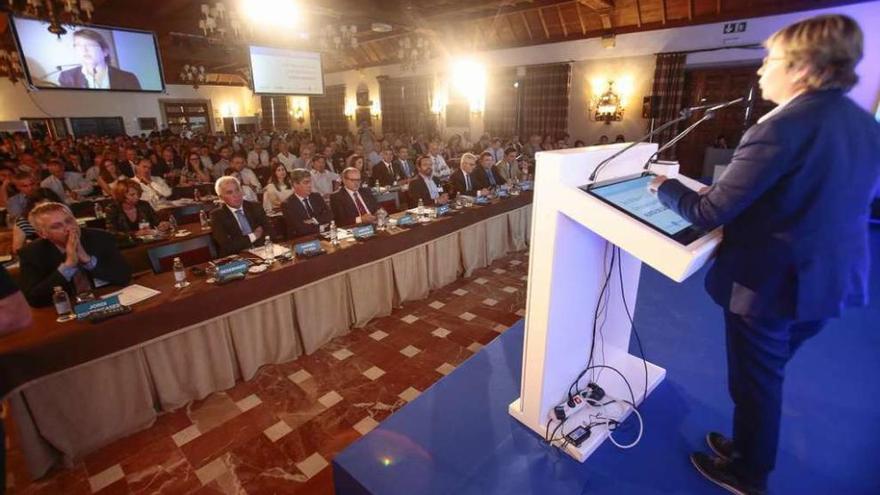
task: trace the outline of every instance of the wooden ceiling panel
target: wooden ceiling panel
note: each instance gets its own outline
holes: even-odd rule
[[[856,2],[861,0],[314,0],[305,7],[308,26],[354,24],[358,26],[360,47],[338,56],[325,55],[325,70],[330,72],[351,68],[394,63],[398,61],[398,39],[404,34],[419,32],[433,38],[436,52],[469,50],[534,45],[566,39],[578,39],[610,32],[621,33],[647,29],[770,15]],[[180,67],[185,63],[204,64],[208,70],[226,70],[233,75],[248,65],[244,44],[229,45],[204,38],[198,28],[202,1],[184,0],[95,0],[95,23],[156,31],[168,83],[175,83]],[[315,48],[297,41],[278,41],[277,32],[262,29],[263,37],[253,43],[271,43],[306,49]],[[370,32],[372,22],[383,22],[393,26],[390,33]],[[10,36],[0,28],[0,46]]]

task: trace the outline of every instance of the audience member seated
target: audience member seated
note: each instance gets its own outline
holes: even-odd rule
[[[57,195],[66,203],[68,204],[81,199],[90,194],[94,188],[79,172],[67,172],[64,165],[61,161],[52,159],[48,162],[47,167],[50,175],[41,182],[41,187],[52,190]]]
[[[238,173],[242,186],[250,187],[257,196],[262,191],[262,186],[255,172],[251,169],[245,166],[246,159],[243,153],[235,152],[230,161],[230,167]]]
[[[180,185],[186,185],[208,183],[211,181],[210,171],[204,165],[198,153],[191,152],[188,155],[187,161],[180,173]]]
[[[162,178],[152,176],[152,162],[147,158],[142,158],[137,164],[135,171],[135,175],[134,180],[142,186],[142,194],[141,199],[148,202],[155,209],[161,201],[170,197],[172,193],[172,189]]]
[[[381,161],[372,167],[372,173],[373,185],[380,186],[391,186],[404,179],[403,173],[394,165],[393,158],[393,154],[390,148],[381,151]]]
[[[120,180],[129,178],[122,174],[118,170],[117,163],[111,159],[104,159],[101,163],[99,174],[96,180],[99,187],[103,195],[108,196],[112,196],[112,187]]]
[[[311,163],[310,171],[312,180],[312,187],[314,191],[324,196],[329,196],[338,186],[340,180],[340,176],[334,172],[328,169],[326,156],[316,154]]]
[[[432,140],[429,145],[429,155],[432,159],[433,175],[438,178],[443,182],[447,181],[453,172],[448,165],[440,152],[440,143],[436,140]]]
[[[126,285],[131,277],[131,270],[117,248],[114,236],[107,231],[79,227],[69,208],[61,203],[50,202],[36,206],[29,214],[29,221],[36,229],[40,238],[26,246],[20,252],[20,263],[21,289],[31,306],[46,306],[52,303],[53,287],[60,286],[72,297],[89,292],[102,284]]]
[[[247,166],[252,169],[260,167],[266,167],[270,165],[270,158],[269,154],[263,146],[259,142],[255,142],[249,150],[247,156]]]
[[[278,162],[274,165],[273,172],[263,193],[263,207],[266,213],[275,213],[281,210],[281,206],[284,201],[293,194],[293,190],[290,177],[286,168],[282,163]]]
[[[7,212],[10,217],[14,219],[23,215],[28,207],[29,202],[35,203],[43,199],[47,199],[53,202],[62,202],[61,197],[51,190],[46,188],[38,187],[36,181],[30,172],[20,171],[13,176],[12,183],[18,192],[12,196],[8,196],[7,205]],[[10,183],[4,184],[4,191],[9,191]]]
[[[414,163],[409,158],[409,147],[402,145],[397,148],[398,153],[397,158],[394,162],[395,167],[399,170],[402,180],[406,181],[415,178],[419,173]]]
[[[156,175],[167,179],[178,174],[183,165],[179,157],[176,156],[174,149],[170,146],[165,146],[161,151],[161,153],[153,167],[153,173]]]
[[[288,239],[318,233],[320,225],[326,224],[333,220],[333,215],[320,194],[312,191],[313,177],[308,171],[297,169],[290,174],[293,185],[294,193],[285,200],[282,205],[282,210],[285,222]]]
[[[16,254],[27,244],[39,238],[37,231],[28,220],[27,216],[33,208],[41,204],[50,202],[48,199],[42,198],[34,202],[30,202],[24,214],[15,219],[12,229],[12,253]]]
[[[139,161],[139,157],[136,148],[132,147],[127,147],[125,150],[125,158],[119,162],[119,166],[118,168],[120,173],[129,177],[134,177],[136,168]]]
[[[223,176],[216,181],[214,190],[224,204],[211,212],[212,237],[218,247],[219,256],[228,256],[263,244],[267,235],[272,236],[271,224],[262,206],[257,203],[244,200],[244,195],[240,183],[236,178],[229,176]]]
[[[595,145],[604,145],[609,143],[609,139],[607,135],[601,135],[598,141]]]
[[[232,155],[232,148],[229,146],[221,146],[219,153],[219,159],[214,162],[212,168],[212,178],[217,179],[223,176],[227,168],[230,168],[230,159]]]
[[[105,159],[103,154],[99,153],[94,156],[93,165],[86,170],[85,175],[85,179],[93,183],[97,183],[98,178],[100,175],[101,167]]]
[[[140,235],[147,234],[150,230],[155,229],[166,232],[170,229],[170,224],[165,221],[159,222],[154,210],[148,202],[140,199],[142,195],[142,186],[137,182],[130,179],[123,179],[115,183],[111,195],[114,201],[107,207],[106,218],[107,229],[111,231]],[[149,225],[145,229],[143,225]]]
[[[625,143],[626,141],[625,136],[622,134],[618,134],[615,138],[615,143]]]
[[[279,147],[279,152],[275,157],[286,167],[289,172],[294,170],[297,157],[293,154],[289,152],[289,145],[287,141],[281,140],[278,145]]]
[[[300,154],[299,158],[295,158],[293,164],[293,169],[307,169],[312,160],[313,152],[311,148],[306,145],[301,146]]]
[[[376,200],[369,189],[362,186],[362,173],[355,168],[348,168],[343,171],[342,178],[343,187],[329,197],[335,223],[340,226],[374,222],[376,218],[374,214],[378,207]]]
[[[503,160],[497,163],[495,167],[501,177],[507,182],[518,182],[524,179],[524,174],[517,160],[517,156],[518,154],[515,148],[509,147],[505,151]]]
[[[465,153],[461,158],[459,169],[452,174],[450,180],[451,186],[456,194],[461,194],[475,197],[489,195],[489,191],[480,179],[482,179],[474,173],[477,157],[471,153]]]
[[[489,189],[493,189],[496,187],[505,185],[507,181],[503,177],[495,166],[495,162],[491,153],[487,152],[483,152],[479,157],[479,162],[480,166],[475,170],[474,175],[478,177],[481,184]]]
[[[502,146],[501,138],[497,137],[493,137],[490,143],[490,147],[487,148],[483,151],[489,152],[493,159],[493,163],[497,163],[503,160],[505,154],[505,150]]]
[[[411,208],[418,205],[419,200],[423,201],[423,205],[440,205],[448,203],[449,199],[449,194],[444,191],[439,180],[433,176],[433,169],[431,157],[426,155],[418,157],[418,176],[409,183],[408,194]]]

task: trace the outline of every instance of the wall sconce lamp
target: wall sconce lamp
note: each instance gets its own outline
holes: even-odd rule
[[[621,103],[621,99],[619,95],[613,91],[614,81],[608,81],[608,89],[602,94],[594,98],[593,105],[595,109],[594,116],[594,120],[599,121],[604,121],[607,126],[613,121],[622,121],[623,109]]]
[[[305,120],[304,116],[304,112],[303,107],[299,106],[294,110],[293,115],[294,113],[294,118],[299,124],[303,124]]]
[[[372,104],[370,108],[371,117],[374,119],[379,120],[381,115],[381,109],[380,102],[377,100],[372,102]]]

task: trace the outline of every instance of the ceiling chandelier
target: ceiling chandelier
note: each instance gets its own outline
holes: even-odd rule
[[[342,52],[348,49],[358,49],[359,43],[357,36],[357,25],[341,25],[337,27],[329,25],[321,29],[319,33],[319,43],[322,50]]]
[[[90,20],[95,9],[92,0],[7,0],[8,4],[7,10],[13,14],[33,18],[44,21],[49,24],[48,31],[60,37],[68,32],[62,24],[81,24]]]
[[[206,82],[206,74],[204,66],[198,65],[193,65],[186,64],[183,67],[179,75],[181,81],[192,84],[194,89],[198,89],[199,85]]]
[[[22,65],[17,52],[13,50],[0,49],[0,77],[6,77],[14,84],[24,76]]]
[[[416,36],[413,38],[407,36],[399,40],[399,44],[398,57],[401,65],[404,70],[415,71],[421,64],[429,62],[431,56],[431,50],[429,40],[421,36]]]

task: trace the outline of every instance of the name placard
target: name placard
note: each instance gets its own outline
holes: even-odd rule
[[[450,209],[449,205],[447,204],[443,204],[445,205],[438,205],[436,208],[436,214],[438,217],[449,213]]]
[[[490,199],[486,196],[480,196],[475,199],[474,203],[480,205],[486,205],[490,203]]]
[[[375,235],[375,230],[373,224],[364,225],[353,227],[351,228],[351,232],[354,237],[358,239],[363,239],[371,237]]]
[[[409,214],[407,214],[397,219],[397,225],[400,226],[406,226],[415,225],[416,221],[414,217]]]
[[[74,308],[74,312],[77,319],[85,318],[90,314],[94,312],[118,306],[121,304],[118,295],[109,297],[92,301],[88,301],[78,304]]]
[[[500,198],[505,198],[509,196],[509,192],[507,188],[503,186],[498,188],[495,192],[496,196]]]
[[[236,260],[219,266],[217,269],[217,273],[216,278],[221,281],[233,277],[243,276],[247,271],[250,265],[249,261],[243,260]]]
[[[321,246],[320,241],[316,240],[312,240],[312,241],[300,243],[294,246],[294,251],[297,256],[309,255],[310,254],[315,254],[321,250]]]
[[[520,185],[520,189],[524,191],[528,191],[533,189],[534,185],[532,181],[523,181],[518,185]]]

